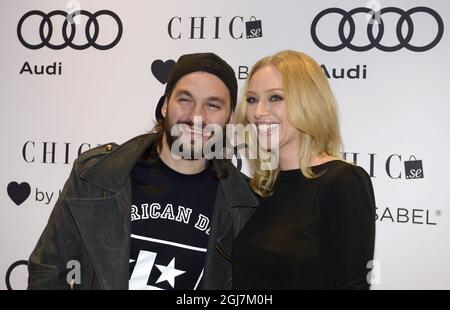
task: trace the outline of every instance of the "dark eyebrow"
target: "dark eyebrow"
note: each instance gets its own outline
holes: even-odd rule
[[[226,101],[223,98],[215,96],[210,96],[205,99],[205,101],[209,102],[214,101],[212,102],[216,102],[222,105],[225,105]],[[176,97],[181,96],[186,96],[192,99],[193,99],[193,95],[187,90],[180,89],[182,90],[178,90],[175,94]]]
[[[225,100],[222,98],[214,96],[213,96],[206,98],[206,101],[214,101],[221,104],[221,105],[225,105]]]
[[[187,96],[191,98],[193,98],[192,94],[189,91],[185,90],[178,90],[175,95],[175,96],[179,96],[183,95]]]

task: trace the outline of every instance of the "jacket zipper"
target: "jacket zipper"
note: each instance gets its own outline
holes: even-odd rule
[[[232,262],[232,261],[231,257],[226,254],[220,246],[219,244],[216,244],[216,247],[220,254],[226,259],[230,262]]]
[[[90,285],[89,290],[93,290],[94,289],[95,277],[95,272],[93,267],[92,269],[92,274],[91,287]]]
[[[216,247],[219,252],[224,258],[230,262],[232,262],[232,260],[230,256],[226,254],[219,244],[216,244]],[[230,278],[224,286],[224,289],[231,289],[232,287],[232,279]]]

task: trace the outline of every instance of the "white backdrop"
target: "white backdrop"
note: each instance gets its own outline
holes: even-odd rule
[[[450,289],[450,200],[446,178],[450,171],[448,156],[450,149],[448,116],[450,112],[450,43],[446,27],[450,19],[450,2],[442,0],[414,1],[316,1],[281,0],[277,1],[195,1],[167,0],[163,2],[103,0],[89,1],[31,1],[3,0],[0,5],[1,45],[0,69],[1,135],[2,154],[0,184],[0,288],[22,289],[26,287],[27,272],[23,260],[27,260],[46,223],[52,207],[79,151],[112,141],[121,143],[152,128],[155,105],[164,88],[164,73],[169,67],[169,60],[175,60],[183,53],[210,51],[218,53],[234,67],[242,87],[247,68],[262,57],[284,49],[300,50],[314,57],[330,74],[330,81],[338,101],[343,139],[348,160],[356,154],[357,163],[371,174],[377,201],[377,226],[374,289]],[[385,27],[379,44],[392,47],[403,41],[398,50],[392,51],[374,44],[365,51],[354,51],[351,47],[371,44],[369,40],[367,14],[358,10],[343,24],[342,49],[330,52],[312,39],[311,26],[315,18],[325,10],[337,7],[345,12],[361,7],[384,8],[379,18]],[[42,16],[57,10],[72,11],[78,9],[94,13],[107,9],[117,15],[117,21],[107,14],[97,15],[98,36],[95,40],[95,20],[90,23],[89,32],[95,45],[81,50],[68,46],[58,49],[43,46],[35,49],[28,48],[48,40],[50,46],[63,44],[63,15],[50,15],[52,34],[43,22],[41,39],[39,32]],[[315,33],[319,41],[330,46],[341,44],[339,25],[343,15],[325,12],[318,21]],[[73,44],[86,44],[86,16],[75,17],[75,34]],[[18,26],[25,14],[35,9],[44,13],[33,12]],[[379,26],[375,23],[372,36],[377,37]],[[353,21],[354,37],[348,39]],[[423,51],[414,51],[414,46],[424,46]],[[357,65],[361,70],[359,78],[355,78]],[[247,25],[250,33],[254,38],[246,38]],[[396,32],[401,15],[404,22]],[[67,38],[71,31],[70,23],[67,28]],[[47,71],[40,75],[42,65]],[[340,79],[342,69],[346,74]],[[118,37],[120,25],[123,31]]]

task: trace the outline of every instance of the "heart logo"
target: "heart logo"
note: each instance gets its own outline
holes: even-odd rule
[[[7,191],[9,196],[14,203],[18,206],[24,202],[29,196],[31,192],[31,188],[29,184],[26,182],[19,184],[16,182],[11,182],[8,184]]]
[[[164,62],[159,59],[154,61],[153,62],[151,66],[151,70],[154,76],[159,82],[163,84],[167,83],[168,78],[171,70],[174,65],[175,65],[175,61],[170,59]]]

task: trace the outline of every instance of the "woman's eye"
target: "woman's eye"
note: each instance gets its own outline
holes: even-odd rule
[[[254,97],[247,97],[246,99],[247,103],[252,104],[252,103],[256,103],[257,101],[258,100]]]
[[[274,95],[270,97],[270,101],[281,101],[284,99],[280,96],[278,95]]]

